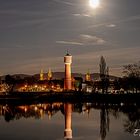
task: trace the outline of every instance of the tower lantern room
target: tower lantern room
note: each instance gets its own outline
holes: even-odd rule
[[[72,56],[71,55],[67,53],[64,57],[64,63],[67,64],[71,64],[72,62]]]

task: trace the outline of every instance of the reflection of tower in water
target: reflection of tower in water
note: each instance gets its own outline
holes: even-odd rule
[[[72,138],[72,130],[71,126],[72,122],[71,118],[72,114],[72,105],[68,103],[67,102],[64,106],[64,109],[65,113],[64,111],[65,115],[65,124],[64,137],[65,138],[68,140]]]

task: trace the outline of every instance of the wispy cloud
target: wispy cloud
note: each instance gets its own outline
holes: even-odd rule
[[[67,1],[61,0],[53,0],[53,1],[64,4],[72,6],[74,6],[76,5]]]
[[[103,39],[99,37],[85,34],[80,34],[77,38],[72,40],[69,40],[65,41],[67,40],[56,41],[56,43],[60,44],[75,45],[81,45],[85,46],[92,45],[102,45],[106,43],[107,42]]]
[[[102,23],[91,25],[87,27],[88,29],[93,28],[104,27],[113,28],[117,26],[117,24],[114,24],[117,22],[113,23],[105,22],[106,23]]]
[[[81,17],[93,17],[91,15],[84,13],[82,14],[76,13],[71,15],[74,15],[72,16]]]
[[[107,24],[106,27],[112,28],[116,27],[116,24]]]
[[[133,16],[122,19],[119,19],[115,21],[112,22],[114,23],[108,22],[96,24],[91,25],[86,28],[90,28],[88,29],[92,28],[105,27],[113,28],[117,26],[117,24],[125,22],[135,21],[136,20],[140,20],[140,15],[135,15],[137,16]]]
[[[70,41],[56,41],[56,43],[61,44],[74,45],[83,45],[83,43]]]
[[[99,37],[85,34],[81,34],[80,37],[81,42],[86,45],[103,45],[106,41],[103,39]]]

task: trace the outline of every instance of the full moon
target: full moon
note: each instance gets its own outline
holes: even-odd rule
[[[89,0],[89,4],[92,8],[96,8],[99,7],[100,1],[101,0]]]

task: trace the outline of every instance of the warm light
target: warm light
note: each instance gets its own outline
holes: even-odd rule
[[[34,109],[36,112],[38,110],[37,106],[35,106]]]
[[[39,87],[37,86],[39,85],[35,85],[35,88]]]
[[[100,1],[101,0],[89,0],[89,4],[92,8],[96,8],[99,7]]]

